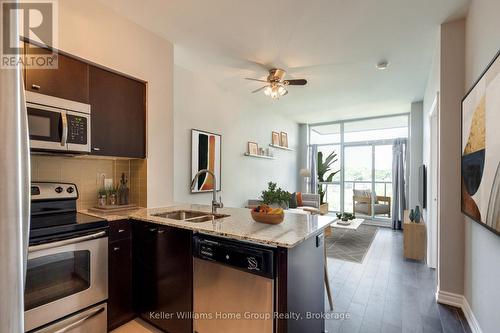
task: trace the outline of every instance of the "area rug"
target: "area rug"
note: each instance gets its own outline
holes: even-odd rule
[[[325,239],[326,252],[328,257],[359,263],[363,262],[364,258],[368,251],[378,230],[378,227],[361,224],[357,230],[344,229],[336,228],[332,228],[332,235]]]

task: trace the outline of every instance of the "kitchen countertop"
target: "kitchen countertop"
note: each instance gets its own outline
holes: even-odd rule
[[[285,211],[285,217],[282,223],[275,225],[271,225],[255,222],[251,216],[250,209],[240,208],[226,208],[218,209],[218,214],[224,214],[230,216],[213,221],[197,223],[154,216],[154,214],[163,213],[179,210],[186,210],[211,212],[211,206],[207,205],[187,204],[178,204],[170,206],[150,209],[143,208],[126,212],[107,214],[103,214],[85,211],[80,211],[83,213],[104,218],[109,221],[120,220],[128,218],[153,223],[186,229],[209,234],[274,246],[292,248],[319,232],[334,222],[336,217],[293,213]]]

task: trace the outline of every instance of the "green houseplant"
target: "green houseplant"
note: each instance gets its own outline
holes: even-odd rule
[[[332,151],[324,160],[323,157],[323,152],[318,152],[317,161],[317,168],[318,186],[317,184],[318,193],[320,196],[320,204],[324,204],[325,192],[321,183],[326,182],[332,182],[333,178],[340,170],[335,171],[331,172],[328,176],[325,175],[331,170],[331,166],[338,161],[336,151]]]
[[[273,182],[269,182],[267,190],[262,191],[261,198],[264,204],[269,205],[275,205],[287,208],[291,197],[290,193],[281,189],[281,188],[277,187],[277,184]]]

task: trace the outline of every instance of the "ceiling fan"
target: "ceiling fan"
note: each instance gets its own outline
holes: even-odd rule
[[[266,85],[251,92],[254,93],[264,90],[264,94],[274,99],[278,99],[282,96],[286,95],[289,91],[285,88],[290,85],[302,85],[302,86],[307,84],[307,80],[303,79],[296,79],[284,80],[284,76],[286,75],[286,71],[282,69],[278,68],[274,68],[269,70],[269,74],[266,80],[251,78],[244,78],[247,80],[257,81],[266,83]]]

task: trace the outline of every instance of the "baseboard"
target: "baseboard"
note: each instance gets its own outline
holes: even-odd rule
[[[462,295],[457,294],[438,290],[436,293],[436,299],[438,303],[449,305],[460,308],[462,308],[463,304],[464,296]]]
[[[469,325],[473,333],[482,333],[482,331],[476,318],[466,298],[464,296],[463,300],[463,304],[462,309]]]
[[[473,333],[483,333],[476,318],[472,311],[472,310],[466,298],[462,295],[457,294],[438,290],[436,293],[436,299],[438,303],[449,305],[462,309],[462,310],[472,332]]]

